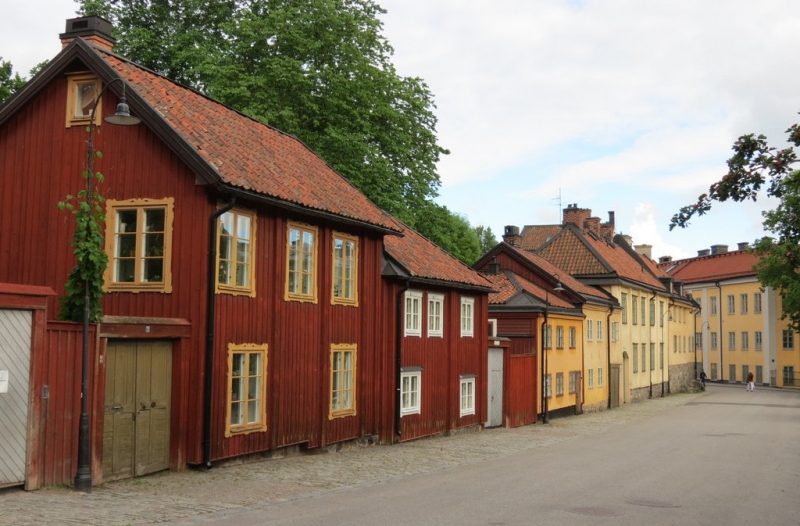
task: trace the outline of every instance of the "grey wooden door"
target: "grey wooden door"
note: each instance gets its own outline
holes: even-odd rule
[[[23,310],[0,310],[0,487],[23,484],[25,480],[25,473],[27,450],[28,409],[29,405],[31,343],[32,327],[32,312]]]
[[[610,367],[609,390],[610,388],[610,407],[613,408],[619,407],[620,403],[619,395],[620,389],[620,368],[619,364],[612,364]]]
[[[142,475],[169,468],[169,442],[172,345],[167,341],[109,341],[106,363],[106,384],[103,447],[103,476],[105,482]]]
[[[489,355],[488,399],[488,418],[487,427],[496,427],[503,425],[503,357],[504,353],[502,348],[489,348]]]

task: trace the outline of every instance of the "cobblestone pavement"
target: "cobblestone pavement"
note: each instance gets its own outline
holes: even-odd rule
[[[343,488],[388,481],[410,475],[429,472],[547,446],[577,437],[601,433],[610,427],[645,418],[693,401],[707,393],[693,393],[657,398],[611,410],[553,419],[546,425],[538,424],[512,429],[499,428],[444,437],[435,437],[389,446],[351,447],[335,453],[312,454],[234,465],[230,464],[209,470],[189,470],[182,472],[163,472],[155,475],[106,484],[96,488],[89,494],[79,493],[67,487],[51,487],[29,493],[15,487],[0,491],[0,524],[12,526],[41,525],[95,525],[114,526],[176,522],[183,518],[249,506],[259,503],[278,502],[299,498]]]

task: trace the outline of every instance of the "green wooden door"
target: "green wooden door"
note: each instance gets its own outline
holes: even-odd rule
[[[103,462],[104,482],[143,475],[169,468],[169,426],[171,379],[171,361],[172,347],[169,341],[147,340],[134,341],[118,340],[109,342],[106,358],[106,385]]]

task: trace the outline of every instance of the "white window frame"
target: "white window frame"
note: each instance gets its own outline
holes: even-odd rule
[[[611,341],[613,342],[617,342],[619,338],[619,322],[615,321],[611,322]]]
[[[603,387],[604,383],[603,368],[598,366],[597,371],[597,386],[599,387]]]
[[[421,370],[401,371],[401,416],[421,413]]]
[[[593,320],[587,318],[586,323],[586,340],[588,341],[592,341],[593,339]]]
[[[594,370],[590,368],[587,371],[587,388],[589,389],[593,389],[594,387]]]
[[[782,349],[787,350],[794,350],[794,331],[791,329],[786,329],[782,331]]]
[[[444,313],[444,295],[436,293],[428,293],[427,333],[428,337],[443,337]]]
[[[709,299],[710,305],[709,310],[710,308],[710,315],[717,315],[717,297],[712,295]]]
[[[754,350],[757,351],[761,351],[763,350],[762,345],[763,347],[763,336],[761,331],[755,331],[754,336]]]
[[[421,321],[422,311],[422,291],[407,290],[404,295],[404,336],[422,337]]]
[[[729,335],[728,348],[729,351],[732,351],[736,349],[736,332],[734,331],[729,331]]]
[[[573,349],[577,347],[577,332],[576,327],[570,325],[569,330],[569,349]]]
[[[748,351],[749,349],[749,333],[746,331],[742,331],[741,334],[741,341],[740,346],[742,351]]]
[[[728,314],[731,315],[735,314],[735,295],[729,295],[727,296],[728,302]]]
[[[556,373],[556,396],[563,396],[564,394],[564,376],[562,372],[558,372],[560,373]]]
[[[748,294],[744,293],[746,294],[740,294],[740,314],[747,314],[749,309],[748,306]]]
[[[762,311],[762,294],[759,292],[753,294],[754,300],[754,313],[760,314]]]
[[[462,417],[475,414],[476,387],[475,376],[462,376],[460,379],[460,416]]]
[[[601,342],[603,341],[603,324],[602,320],[597,320],[596,325],[596,341]]]
[[[562,326],[557,326],[556,329],[556,348],[559,349],[563,349],[564,347],[564,327]]]
[[[473,337],[474,333],[474,318],[475,320],[474,305],[475,301],[474,298],[468,297],[461,297],[461,305],[460,309],[461,315],[461,330],[460,332],[462,337]]]

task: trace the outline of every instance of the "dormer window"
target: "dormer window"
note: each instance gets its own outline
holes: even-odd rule
[[[89,122],[92,110],[102,89],[102,85],[98,78],[92,74],[88,73],[82,73],[68,76],[68,91],[66,122],[66,127],[89,124]],[[98,104],[95,119],[95,126],[100,124],[102,112],[101,104]]]

